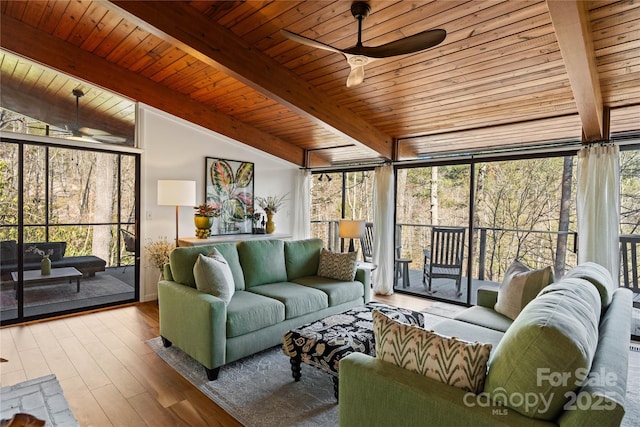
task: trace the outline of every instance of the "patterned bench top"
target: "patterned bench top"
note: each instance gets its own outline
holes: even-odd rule
[[[285,354],[293,359],[298,359],[307,364],[318,368],[337,377],[338,373],[338,364],[340,359],[353,352],[359,352],[375,356],[375,347],[372,316],[372,310],[377,309],[386,315],[403,323],[419,325],[424,328],[424,317],[421,313],[376,302],[372,302],[365,305],[353,308],[345,312],[327,317],[287,332],[283,337],[283,350]]]

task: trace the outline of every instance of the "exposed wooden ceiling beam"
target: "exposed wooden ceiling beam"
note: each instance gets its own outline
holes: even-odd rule
[[[586,2],[579,0],[546,0],[560,49],[565,65],[583,128],[583,132],[587,141],[593,141],[606,139],[603,129],[603,104],[595,58],[592,35]]]
[[[186,2],[124,1],[110,0],[119,8],[119,12],[145,30],[171,43],[200,60],[232,76],[241,82],[275,100],[353,143],[372,150],[381,157],[390,159],[392,154],[392,137],[383,133],[349,109],[344,108],[271,58],[248,44],[228,30],[212,21]]]
[[[144,103],[166,112],[293,163],[300,166],[304,165],[304,150],[219,112],[210,107],[112,63],[51,35],[24,24],[7,15],[1,14],[0,46],[7,50],[76,77]]]

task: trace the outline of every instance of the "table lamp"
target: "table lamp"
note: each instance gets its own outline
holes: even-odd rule
[[[195,206],[196,202],[196,181],[180,180],[158,180],[157,185],[157,204],[163,206],[175,206],[175,221],[176,233],[175,240],[176,248],[178,245],[178,222],[179,206]]]
[[[355,250],[354,243],[353,239],[359,239],[363,237],[365,232],[365,221],[361,220],[340,220],[339,225],[339,238],[346,238],[350,239],[349,246],[349,252],[354,252]]]

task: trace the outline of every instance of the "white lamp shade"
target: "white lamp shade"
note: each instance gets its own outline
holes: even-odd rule
[[[365,221],[361,220],[340,220],[339,227],[339,238],[350,238],[354,239],[357,238],[361,238],[365,233]]]
[[[157,201],[158,205],[167,206],[195,206],[196,202],[196,181],[180,180],[158,180],[157,185]]]

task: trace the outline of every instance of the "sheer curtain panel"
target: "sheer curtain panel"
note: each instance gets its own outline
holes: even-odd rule
[[[310,203],[311,183],[311,170],[302,169],[297,173],[294,185],[294,192],[295,208],[293,216],[293,239],[306,239],[310,237]]]
[[[374,225],[373,252],[373,262],[377,265],[377,269],[373,271],[372,281],[375,294],[389,295],[393,294],[394,256],[394,208],[395,204],[394,185],[394,170],[392,165],[384,165],[375,168],[373,223]]]
[[[619,275],[619,234],[620,202],[620,178],[619,147],[614,144],[598,144],[583,148],[578,152],[577,171],[577,201],[578,263],[590,261],[600,264],[609,270],[614,280],[618,281]]]

